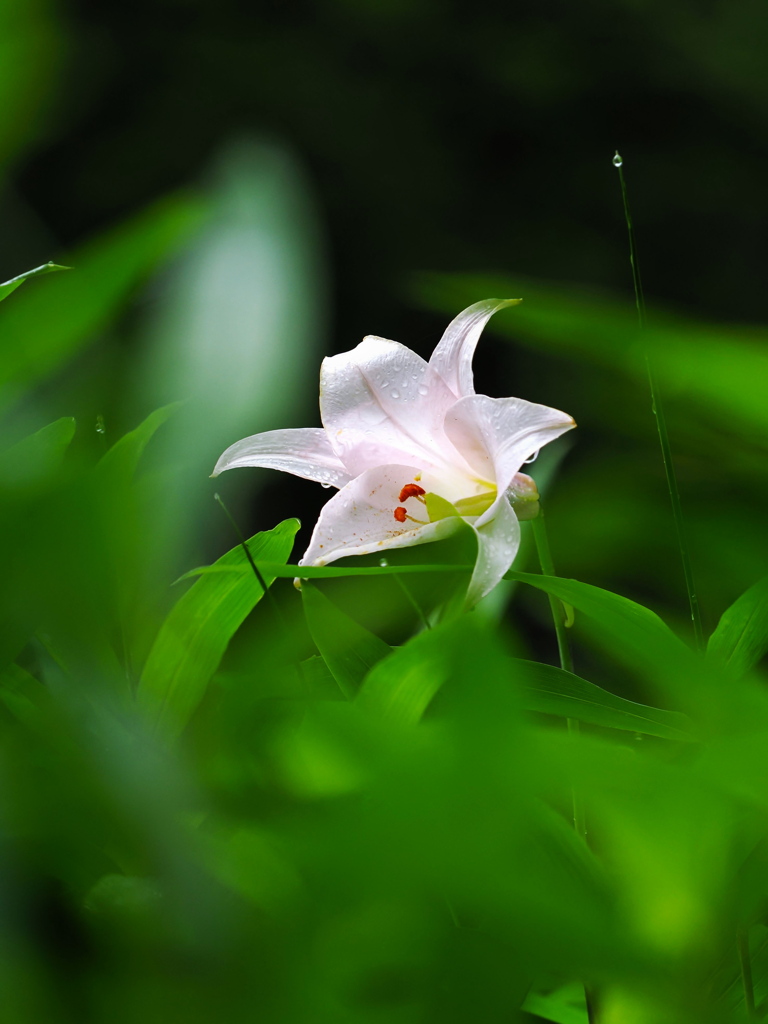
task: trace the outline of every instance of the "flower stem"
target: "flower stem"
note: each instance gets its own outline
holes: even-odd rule
[[[678,485],[671,450],[660,391],[656,379],[650,352],[646,347],[645,358],[653,411],[655,417],[672,509],[678,545],[680,552],[697,650],[702,651],[705,646],[703,629],[686,534]],[[618,171],[622,194],[623,205],[629,240],[630,257],[639,327],[645,329],[647,321],[647,314],[639,268],[634,228],[629,205],[627,189],[623,169],[623,161],[617,150],[612,162]]]

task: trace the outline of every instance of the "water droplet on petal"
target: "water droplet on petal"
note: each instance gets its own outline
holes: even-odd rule
[[[324,489],[328,489],[332,487],[331,483],[325,481],[321,481],[321,485]]]
[[[622,167],[623,163],[622,156],[616,151],[615,155],[612,159],[612,164],[613,162],[614,167],[618,168]]]
[[[539,454],[538,448],[530,457],[525,460],[523,464],[529,464],[535,461]]]
[[[424,385],[419,385],[418,390],[418,391],[420,395],[425,396],[428,394],[428,387]]]
[[[395,390],[394,389],[391,393],[391,397],[396,400],[399,399],[400,395],[399,391]]]
[[[380,386],[382,389],[389,386],[389,381],[385,381],[380,382]]]

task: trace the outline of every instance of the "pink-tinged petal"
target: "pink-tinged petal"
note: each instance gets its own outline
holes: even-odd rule
[[[352,476],[386,463],[414,463],[418,466],[438,466],[455,457],[443,431],[445,413],[455,399],[438,374],[418,355],[399,343],[369,335],[352,351],[327,358],[323,361],[320,380],[320,399],[321,417],[333,448]]]
[[[463,311],[448,326],[430,359],[429,364],[440,376],[457,399],[475,393],[472,366],[473,355],[481,334],[487,322],[493,314],[504,307],[519,304],[521,299],[500,300],[496,299],[488,299],[474,304]]]
[[[478,539],[478,553],[476,565],[469,585],[466,600],[467,607],[471,607],[494,588],[511,566],[519,548],[521,536],[520,524],[504,493],[501,493],[491,507],[474,524]]]
[[[319,428],[301,428],[276,430],[257,434],[238,441],[227,449],[218,460],[212,475],[216,476],[226,470],[243,467],[260,467],[280,470],[330,486],[343,487],[352,478],[334,452],[325,431]]]
[[[462,398],[453,405],[446,416],[445,427],[447,436],[476,472],[486,479],[495,481],[500,492],[507,488],[525,460],[543,446],[575,426],[573,419],[562,411],[516,398],[493,398],[483,395],[473,395]]]
[[[423,525],[407,519],[401,523],[395,517],[395,509],[405,507],[408,514],[418,519],[427,520],[427,513],[423,504],[414,498],[399,499],[403,486],[413,482],[419,468],[405,465],[386,465],[364,472],[345,486],[324,506],[301,564],[322,565],[343,557],[375,553],[393,548],[410,546],[440,539],[454,532],[460,521],[457,517]]]

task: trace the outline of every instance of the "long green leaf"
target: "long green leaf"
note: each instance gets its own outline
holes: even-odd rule
[[[302,588],[303,603],[308,625],[313,639],[329,669],[347,698],[351,699],[358,691],[367,672],[390,653],[391,649],[387,644],[349,617],[313,585],[305,583]]]
[[[174,605],[162,626],[148,656],[138,687],[138,702],[155,726],[174,734],[181,732],[200,701],[233,635],[263,595],[263,590],[254,575],[221,574],[202,577]],[[291,518],[271,530],[257,534],[246,543],[254,560],[284,561],[289,557],[299,522]],[[216,564],[244,565],[247,560],[242,547],[238,546],[220,558]],[[271,574],[263,573],[267,587],[275,580]]]
[[[648,735],[679,740],[688,740],[692,738],[688,730],[690,723],[685,715],[637,703],[615,695],[578,676],[551,665],[516,659],[513,664],[520,674],[522,684],[523,706],[528,710],[561,716],[608,728],[631,731]]]
[[[49,262],[31,270],[21,274],[7,281],[0,284],[0,302],[6,298],[22,284],[30,278],[59,271],[69,270],[71,268]]]
[[[364,566],[360,567],[344,566],[339,567],[329,566],[320,567],[297,565],[281,565],[274,563],[262,562],[259,567],[277,577],[307,579],[328,579],[358,576],[380,576],[404,574],[435,573],[450,573],[455,574],[462,571],[471,572],[472,566],[434,564],[408,565]],[[249,570],[245,566],[221,566],[217,565],[194,568],[183,575],[176,582],[203,575],[223,572],[236,573],[244,573]]]
[[[641,665],[649,665],[669,671],[700,664],[691,651],[671,630],[656,613],[632,600],[592,585],[569,579],[514,571],[510,571],[504,577],[528,584],[555,596],[592,619],[617,653],[634,659]]]
[[[708,643],[707,656],[720,665],[728,668],[739,675],[745,674],[763,657],[768,649],[768,575],[747,590],[724,612]]]

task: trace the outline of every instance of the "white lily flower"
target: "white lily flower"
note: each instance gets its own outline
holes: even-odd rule
[[[284,471],[340,489],[323,508],[301,564],[321,566],[343,557],[376,553],[442,539],[456,530],[461,520],[473,527],[479,544],[477,560],[467,593],[467,605],[474,604],[498,583],[514,561],[520,542],[520,526],[513,505],[525,512],[539,499],[534,482],[519,470],[526,460],[545,445],[576,425],[571,417],[561,411],[515,398],[491,398],[474,392],[472,365],[473,353],[485,324],[495,311],[522,301],[489,299],[470,306],[451,322],[428,362],[398,342],[368,335],[354,350],[324,359],[320,375],[320,409],[323,428],[275,430],[250,436],[229,447],[217,462],[213,475],[237,467],[258,466]]]

